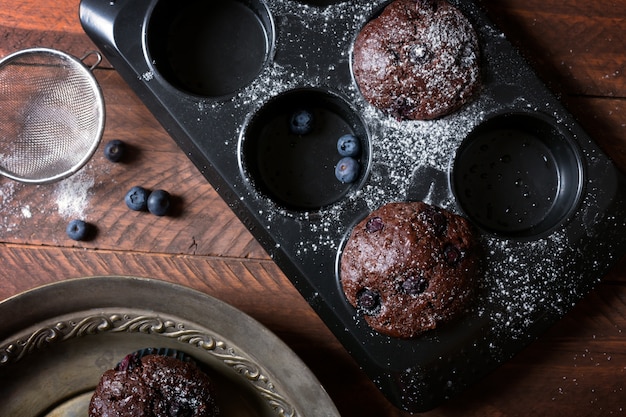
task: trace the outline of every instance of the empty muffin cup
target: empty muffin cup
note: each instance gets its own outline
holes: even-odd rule
[[[322,89],[304,88],[284,93],[270,100],[250,119],[241,137],[239,154],[242,171],[258,191],[286,209],[298,211],[319,209],[337,202],[362,181],[366,175],[369,157],[369,142],[366,128],[356,111],[340,96]],[[338,140],[345,135],[353,135],[359,143],[360,150],[352,157],[356,163],[356,177],[351,181],[342,181],[336,177],[336,167],[343,157],[338,150]],[[293,127],[293,117],[303,111],[311,124],[298,131],[302,126]]]
[[[224,0],[220,2],[164,0],[160,0],[153,9],[148,22],[146,34],[147,53],[157,72],[163,76],[165,80],[175,87],[188,93],[206,97],[219,97],[234,93],[254,80],[271,55],[274,35],[270,13],[262,2],[253,0]]]
[[[514,113],[495,116],[478,126],[459,147],[451,173],[451,185],[462,210],[480,227],[489,232],[509,238],[534,238],[547,234],[564,222],[575,209],[582,193],[584,173],[582,158],[569,132],[555,120],[540,114]]]

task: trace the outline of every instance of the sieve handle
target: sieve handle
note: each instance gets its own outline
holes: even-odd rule
[[[88,71],[92,71],[97,68],[102,61],[102,56],[99,51],[91,50],[93,51],[89,51],[79,60],[90,70]],[[91,56],[93,55],[96,57],[96,62],[90,66],[84,61]]]

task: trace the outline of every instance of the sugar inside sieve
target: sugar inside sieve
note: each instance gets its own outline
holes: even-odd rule
[[[33,48],[16,52],[0,60],[0,174],[17,181],[28,183],[46,183],[63,179],[78,171],[90,158],[96,150],[103,133],[105,116],[104,103],[101,91],[92,71],[102,61],[99,52],[89,52],[81,60],[58,50],[43,48]],[[96,55],[96,63],[90,67],[83,62],[91,55]]]

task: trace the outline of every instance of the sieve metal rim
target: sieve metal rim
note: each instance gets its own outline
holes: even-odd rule
[[[106,115],[106,110],[102,91],[92,71],[98,66],[102,59],[100,52],[94,50],[88,52],[80,59],[68,53],[56,49],[44,47],[34,47],[20,50],[12,53],[0,59],[0,70],[12,61],[22,56],[30,54],[44,54],[55,55],[71,63],[73,67],[82,74],[89,85],[96,101],[96,105],[100,112],[100,117],[97,124],[97,130],[92,144],[83,157],[69,169],[54,175],[43,178],[31,178],[20,176],[8,171],[0,163],[0,175],[19,182],[34,184],[44,184],[59,181],[68,177],[74,174],[82,168],[91,158],[100,144],[104,131]],[[84,60],[91,55],[97,55],[96,63],[90,66],[86,66]]]

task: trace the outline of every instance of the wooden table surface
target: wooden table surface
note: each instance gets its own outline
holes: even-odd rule
[[[103,142],[119,138],[134,148],[132,161],[120,164],[107,162],[101,147],[85,168],[69,179],[50,185],[24,185],[0,177],[0,299],[41,285],[76,277],[99,275],[127,275],[147,277],[183,284],[224,300],[262,322],[287,343],[310,367],[330,394],[343,416],[404,416],[381,395],[289,281],[115,71],[106,62],[94,72],[105,96],[107,116]],[[626,413],[626,309],[626,257],[603,278],[600,285],[542,337],[467,392],[425,415],[439,416],[596,415],[618,415]],[[518,46],[543,78],[622,171],[626,171],[626,0],[481,0],[482,5],[512,42]],[[82,30],[78,19],[78,0],[0,0],[0,55],[35,46],[53,47],[79,57],[95,47]],[[179,211],[176,216],[158,218],[147,214],[128,211],[123,201],[126,190],[135,185],[168,190],[177,195]],[[98,226],[96,239],[79,243],[66,238],[65,227],[72,218],[82,218]]]

